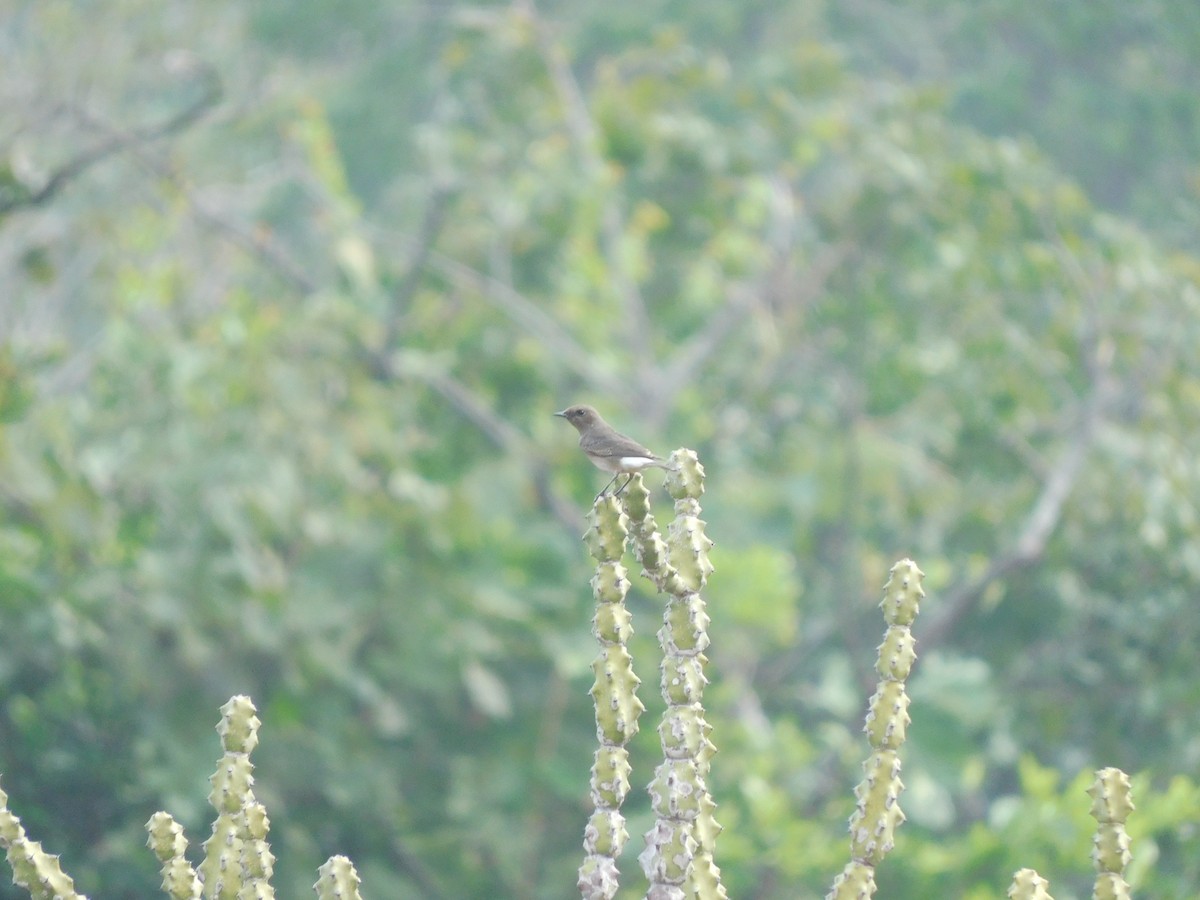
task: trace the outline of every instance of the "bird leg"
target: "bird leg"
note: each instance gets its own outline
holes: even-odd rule
[[[612,485],[619,477],[623,473],[617,472],[613,477],[605,486],[600,493],[595,496],[594,502],[604,496]]]

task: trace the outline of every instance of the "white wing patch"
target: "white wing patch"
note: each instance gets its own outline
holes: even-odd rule
[[[628,456],[621,457],[619,461],[621,470],[627,472],[635,472],[650,467],[661,467],[662,464],[653,458],[640,456]]]

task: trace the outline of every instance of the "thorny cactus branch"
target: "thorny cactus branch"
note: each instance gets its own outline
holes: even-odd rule
[[[715,752],[702,705],[710,621],[700,592],[713,568],[707,553],[712,544],[705,534],[698,501],[704,490],[704,470],[693,450],[675,451],[665,486],[675,500],[675,516],[664,542],[650,509],[649,496],[639,475],[625,491],[625,508],[630,521],[635,550],[645,575],[668,597],[658,640],[663,651],[661,689],[666,705],[659,731],[664,757],[649,787],[656,822],[646,836],[647,847],[638,858],[649,880],[648,900],[674,900],[686,897],[721,899],[727,896],[714,860],[716,838],[721,829],[714,816],[715,805],[707,786],[711,758]]]
[[[1131,859],[1130,840],[1125,828],[1125,822],[1134,808],[1129,776],[1120,770],[1112,767],[1097,770],[1095,782],[1087,791],[1093,800],[1091,813],[1099,825],[1093,840],[1093,861],[1097,874],[1093,896],[1095,900],[1130,900],[1131,894],[1129,886],[1124,877],[1124,872]]]
[[[183,829],[168,812],[156,812],[145,825],[149,834],[147,843],[162,864],[162,889],[173,900],[273,900],[275,893],[269,882],[275,861],[266,840],[270,828],[265,808],[254,799],[252,768],[248,758],[257,743],[260,723],[250,697],[236,695],[221,708],[223,716],[217,727],[225,751],[211,782],[210,802],[217,812],[212,835],[204,845],[207,855],[197,871],[186,860],[187,841]],[[13,883],[27,890],[34,900],[87,900],[74,890],[73,880],[63,873],[57,856],[45,853],[38,842],[28,840],[19,819],[7,808],[7,795],[0,789],[0,848],[5,849],[14,874]],[[318,882],[314,885],[320,900],[360,900],[357,872],[345,857],[335,856],[320,868]]]
[[[0,788],[0,847],[4,848],[13,873],[13,883],[29,892],[33,900],[88,900],[85,896],[75,891],[73,880],[62,871],[58,856],[46,853],[39,842],[28,839],[19,819],[7,806],[7,794]]]
[[[347,856],[335,855],[318,869],[318,880],[314,885],[319,900],[362,900],[359,888],[361,881],[355,868]]]
[[[1016,872],[1012,883],[1007,893],[1007,897],[1011,900],[1054,900],[1049,893],[1049,882],[1032,869],[1024,868]]]
[[[265,808],[253,797],[253,767],[248,758],[257,745],[260,722],[250,697],[235,695],[221,708],[222,718],[217,727],[224,753],[211,779],[210,802],[217,813],[210,838],[204,843],[205,857],[197,870],[189,865],[185,855],[188,843],[181,826],[166,812],[158,812],[147,822],[148,844],[162,864],[162,889],[175,900],[273,900],[275,893],[270,883],[275,859],[267,842],[270,824]],[[314,888],[323,900],[357,900],[358,875],[345,857],[333,857],[321,868]]]
[[[272,872],[274,859],[265,841],[267,821],[252,791],[254,780],[250,754],[258,743],[257,729],[261,725],[250,697],[241,695],[231,698],[221,709],[223,716],[217,728],[225,752],[211,778],[210,803],[217,812],[211,835],[204,845],[205,857],[200,867],[205,896],[214,900],[236,900],[243,897],[273,897],[274,893],[267,880]]]
[[[628,521],[614,496],[602,496],[595,501],[590,516],[591,526],[583,538],[598,565],[591,582],[596,606],[592,630],[601,648],[592,666],[596,677],[591,692],[594,699],[598,742],[591,777],[591,797],[594,809],[585,829],[584,847],[586,854],[578,873],[578,886],[584,900],[612,900],[620,884],[616,861],[628,837],[621,808],[630,787],[627,743],[639,730],[638,718],[645,708],[635,693],[641,680],[635,675],[626,643],[632,634],[631,615],[623,603],[629,586],[626,570],[620,561],[624,550]]]
[[[851,860],[835,880],[825,900],[863,900],[875,894],[874,870],[894,845],[894,831],[905,820],[898,801],[902,788],[899,753],[910,721],[905,683],[916,657],[915,644],[910,628],[919,610],[919,603],[924,594],[920,584],[923,574],[913,561],[906,559],[893,565],[881,605],[889,627],[879,648],[876,670],[881,679],[877,691],[871,699],[864,727],[872,752],[864,763],[865,777],[855,789],[857,804],[850,820]]]
[[[149,836],[147,844],[162,864],[162,889],[174,900],[198,900],[202,895],[202,882],[193,867],[188,863],[185,855],[188,843],[181,826],[169,813],[161,811],[154,814],[146,825]]]

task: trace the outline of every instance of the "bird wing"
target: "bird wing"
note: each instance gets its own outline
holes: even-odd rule
[[[660,458],[647,448],[625,435],[615,432],[605,435],[590,434],[581,438],[580,446],[586,452],[597,456],[611,458],[634,457],[645,457],[658,460]]]

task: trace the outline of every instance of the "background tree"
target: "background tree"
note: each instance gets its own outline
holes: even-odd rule
[[[1194,657],[1199,559],[1196,462],[1199,266],[1194,255],[1196,111],[1190,92],[1166,89],[1163,72],[1187,72],[1196,33],[1182,4],[1138,4],[1114,20],[1103,9],[1031,18],[1013,4],[904,4],[883,21],[879,5],[799,3],[478,4],[212,3],[184,10],[124,0],[91,15],[68,4],[18,4],[4,26],[0,114],[0,330],[0,611],[0,770],[28,828],[64,855],[82,890],[98,897],[146,896],[158,879],[140,824],[167,806],[196,833],[214,747],[211,712],[234,692],[253,695],[265,723],[257,786],[271,813],[281,892],[302,894],[331,852],[353,856],[372,895],[563,897],[578,866],[592,738],[581,512],[598,485],[552,410],[580,399],[659,448],[695,446],[710,471],[705,506],[717,572],[708,588],[722,866],[733,897],[817,896],[840,867],[878,626],[873,603],[890,561],[911,554],[928,573],[905,776],[910,827],[878,876],[889,897],[998,897],[1018,865],[1051,875],[1059,898],[1089,891],[1086,783],[1102,764],[1139,772],[1138,890],[1186,897],[1200,879],[1181,824],[1197,816]],[[652,648],[658,601],[634,595],[635,653]],[[635,772],[648,773],[658,748],[651,730],[634,741]],[[631,832],[650,824],[644,799],[630,798]],[[1108,70],[1080,47],[1119,47]],[[1077,167],[1079,144],[1104,149]]]

